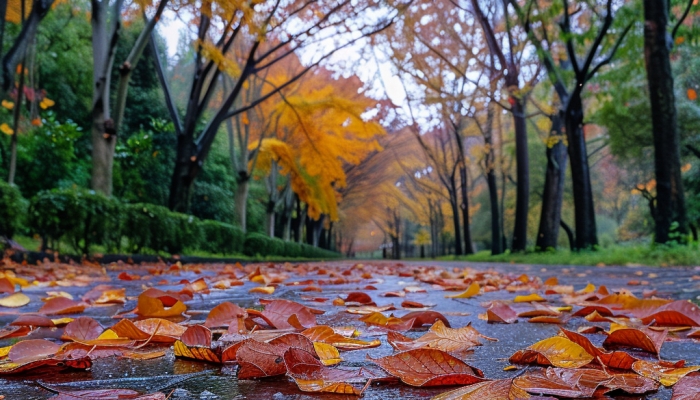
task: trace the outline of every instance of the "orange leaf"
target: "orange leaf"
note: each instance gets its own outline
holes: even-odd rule
[[[79,303],[64,297],[55,297],[48,300],[38,311],[38,313],[49,315],[54,315],[73,314],[82,312],[87,306],[83,303]]]
[[[569,339],[557,336],[545,339],[530,346],[525,350],[519,350],[509,358],[511,363],[526,364],[550,365],[563,368],[578,368],[586,365],[594,360],[594,356],[590,354],[582,347]]]
[[[697,94],[696,90],[695,90],[691,88],[687,89],[687,96],[690,101],[695,101],[697,98]]]
[[[351,350],[371,348],[380,346],[381,342],[376,340],[369,342],[356,339],[348,338],[337,333],[330,326],[321,325],[312,327],[300,333],[314,342],[320,342],[330,344],[341,350]]]

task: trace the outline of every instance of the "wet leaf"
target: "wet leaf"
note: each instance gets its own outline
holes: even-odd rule
[[[653,321],[656,325],[663,326],[700,326],[700,307],[688,301],[683,300],[679,300],[660,306],[641,319],[644,324],[648,324]]]
[[[468,385],[484,381],[483,373],[444,351],[435,349],[415,349],[376,359],[372,359],[367,354],[367,359],[376,364],[392,375],[398,377],[403,382],[412,386],[435,386],[458,385]]]
[[[531,294],[527,295],[520,295],[515,297],[514,301],[515,303],[536,302],[543,302],[547,300],[535,292]]]
[[[149,289],[139,295],[138,300],[136,313],[143,317],[156,317],[163,318],[179,316],[186,311],[187,307],[180,300],[157,289]]]
[[[74,341],[88,341],[97,339],[104,329],[97,321],[89,317],[79,317],[65,326],[63,336]]]
[[[481,290],[479,283],[475,282],[473,282],[465,291],[459,294],[453,295],[447,295],[444,297],[449,298],[470,298],[475,296],[479,294]]]
[[[19,292],[20,293],[15,293],[5,297],[0,298],[0,306],[4,307],[13,308],[17,308],[29,304],[30,300],[28,296],[23,293]]]
[[[284,353],[280,354],[280,349],[276,346],[272,344],[251,340],[246,342],[236,351],[236,358],[239,366],[238,373],[238,379],[252,379],[273,376],[282,375],[287,372],[283,357]]]
[[[361,340],[346,337],[337,333],[330,327],[323,325],[319,326],[316,326],[303,331],[301,334],[307,337],[314,342],[320,342],[329,344],[341,350],[353,350],[371,348],[380,346],[381,342],[378,340],[374,340],[369,342]]]
[[[313,345],[314,349],[320,360],[326,366],[338,364],[338,363],[342,362],[338,349],[332,345],[326,343],[318,342],[314,342]]]
[[[519,350],[510,357],[510,362],[518,364],[527,364],[550,365],[563,368],[579,368],[588,364],[594,359],[594,356],[588,353],[584,348],[568,339],[561,337],[553,337],[543,340],[532,345],[525,350]]]
[[[636,348],[658,355],[667,335],[667,331],[656,332],[649,329],[628,327],[612,323],[610,333],[603,343],[604,346],[615,345]]]
[[[487,310],[487,321],[490,323],[504,323],[508,324],[512,323],[517,322],[517,313],[506,303],[499,301],[495,301],[491,303],[491,306]]]
[[[287,374],[296,382],[300,390],[310,392],[324,392],[360,395],[362,391],[351,384],[353,383],[363,382],[374,376],[362,369],[356,370],[345,370],[324,366],[313,354],[303,350],[295,348],[290,348],[285,353],[283,359],[287,370]]]
[[[223,302],[215,307],[210,311],[204,324],[207,328],[225,327],[229,327],[229,325],[234,324],[239,328],[242,324],[242,320],[248,317],[246,310],[233,303],[227,302]]]
[[[467,326],[456,329],[446,327],[439,319],[430,329],[426,334],[417,339],[413,340],[397,333],[391,331],[387,335],[387,340],[396,350],[407,350],[419,348],[431,348],[453,353],[459,353],[472,350],[476,346],[480,346],[482,338],[493,341],[497,340],[483,335],[471,326]]]
[[[486,381],[462,387],[451,391],[445,392],[433,397],[432,400],[485,400],[522,399],[529,399],[530,397],[526,392],[512,387],[512,379],[504,379],[493,381]]]
[[[8,354],[8,358],[14,363],[21,364],[37,360],[46,358],[55,354],[59,351],[60,347],[58,344],[44,339],[33,339],[29,340],[25,340],[13,345]]]
[[[672,386],[678,382],[682,378],[689,374],[700,370],[700,366],[696,366],[677,368],[663,366],[658,363],[651,362],[643,360],[637,360],[632,366],[633,370],[640,375],[658,382],[665,386]]]
[[[693,373],[685,376],[678,381],[674,386],[673,391],[673,395],[671,400],[697,400],[700,396],[700,374]]]
[[[86,305],[64,297],[56,297],[47,301],[38,311],[38,313],[49,315],[56,315],[73,314],[80,313],[86,309]]]
[[[393,316],[389,317],[384,316],[382,313],[376,312],[362,317],[359,319],[365,323],[365,324],[379,327],[395,331],[407,331],[411,329],[414,325],[415,319],[404,320]]]

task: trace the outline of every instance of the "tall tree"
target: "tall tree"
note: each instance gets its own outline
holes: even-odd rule
[[[692,0],[688,1],[684,13],[670,33],[668,32],[670,5],[670,0],[644,0],[644,51],[649,89],[654,150],[654,159],[656,180],[655,239],[656,243],[665,243],[679,239],[672,234],[686,235],[688,228],[683,184],[681,176],[680,141],[678,130],[676,104],[674,92],[674,80],[671,67],[670,54],[674,38],[680,25],[688,14],[693,4]]]

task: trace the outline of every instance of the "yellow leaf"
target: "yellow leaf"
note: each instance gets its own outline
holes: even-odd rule
[[[74,318],[66,317],[62,318],[52,319],[52,323],[53,322],[55,326],[59,326],[66,325],[74,320]]]
[[[9,110],[12,110],[14,107],[14,102],[6,100],[2,100],[2,102],[0,103],[2,106],[3,107]]]
[[[39,104],[40,108],[45,110],[46,109],[55,105],[55,102],[52,100],[48,98],[44,98]]]
[[[527,364],[550,365],[562,368],[580,368],[590,363],[595,357],[588,353],[583,347],[572,341],[566,338],[555,336],[536,343],[532,345],[525,350],[518,350],[510,359],[511,363]]]
[[[341,362],[340,354],[337,348],[330,344],[319,342],[313,342],[314,348],[322,363],[327,366],[337,364]]]
[[[9,296],[0,299],[0,306],[5,307],[10,307],[14,308],[21,307],[28,304],[30,302],[30,298],[25,294],[20,292],[21,293],[15,293]]]
[[[517,370],[517,367],[513,365],[509,365],[505,367],[504,366],[503,371],[510,371]]]
[[[654,380],[667,387],[675,384],[682,378],[688,374],[700,370],[700,366],[693,366],[681,368],[666,367],[652,362],[641,360],[637,360],[632,365],[632,369],[640,375]]]
[[[595,285],[588,283],[586,287],[582,289],[575,293],[581,294],[585,294],[592,293],[596,290]]]
[[[117,333],[110,329],[108,329],[98,336],[97,340],[103,340],[120,339],[120,338],[117,334]]]
[[[249,290],[249,293],[254,293],[269,294],[273,294],[275,290],[275,287],[270,286],[267,286],[263,287],[256,287]]]
[[[447,295],[444,297],[449,298],[470,298],[475,296],[478,295],[481,289],[479,284],[477,282],[473,282],[467,289],[467,290],[462,293],[454,295]]]
[[[14,130],[6,123],[2,123],[0,126],[0,131],[8,135],[12,135],[14,132]]]
[[[532,302],[542,302],[547,300],[536,293],[531,293],[533,294],[525,295],[520,295],[515,297],[514,301],[515,303]]]

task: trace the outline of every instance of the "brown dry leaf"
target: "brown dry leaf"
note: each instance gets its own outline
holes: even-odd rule
[[[239,365],[238,374],[238,379],[252,379],[273,376],[282,375],[287,372],[286,366],[281,360],[280,348],[272,344],[252,340],[248,340],[237,349],[236,354],[236,359]]]
[[[571,371],[573,374],[566,376],[551,368],[545,370],[542,369],[529,371],[513,379],[513,385],[523,391],[540,395],[549,395],[567,398],[571,398],[592,397],[597,387],[602,384],[606,383],[610,380],[610,376],[603,371],[590,369],[576,370]],[[584,378],[583,374],[593,374],[596,376]]]
[[[31,339],[18,342],[17,344],[13,345],[8,354],[8,359],[14,363],[22,364],[37,360],[43,359],[56,354],[60,350],[60,345],[50,341],[42,339]]]
[[[634,328],[612,323],[610,328],[610,332],[603,344],[604,346],[615,345],[642,349],[650,353],[658,355],[667,335],[667,331],[657,332],[643,328]]]
[[[694,366],[678,368],[664,366],[658,363],[655,363],[643,360],[636,360],[632,366],[633,370],[640,375],[658,382],[667,387],[672,386],[678,382],[682,378],[689,374],[700,370],[700,366]]]
[[[444,315],[439,312],[433,311],[413,311],[399,318],[406,321],[413,319],[414,320],[412,328],[416,328],[420,327],[424,325],[433,325],[437,321],[442,321],[446,327],[450,327],[450,323]]]
[[[376,364],[390,374],[399,378],[403,382],[409,385],[422,387],[427,386],[468,385],[484,381],[483,374],[480,370],[472,367],[444,351],[435,349],[415,349],[372,360],[367,354],[367,359]]]
[[[181,335],[179,340],[184,344],[189,347],[199,347],[210,348],[212,343],[212,333],[208,328],[201,325],[193,325],[188,327],[187,327],[186,331]]]
[[[85,310],[87,304],[77,302],[64,297],[54,297],[47,301],[38,311],[38,313],[49,315],[57,315],[72,314],[79,313]]]
[[[657,326],[700,326],[700,307],[686,300],[679,300],[660,306],[647,315],[642,318],[642,322],[647,325],[653,321]]]
[[[700,374],[692,373],[680,379],[676,384],[673,389],[673,395],[671,400],[697,400],[700,396]]]
[[[13,321],[10,325],[15,326],[22,326],[45,327],[54,327],[55,325],[53,321],[47,317],[42,315],[24,314],[26,315],[20,315],[17,319]]]
[[[183,326],[164,319],[156,318],[151,318],[134,322],[125,319],[120,321],[110,328],[120,337],[127,338],[134,340],[149,340],[154,343],[174,343],[185,332],[187,328]]]
[[[237,305],[230,302],[223,302],[215,307],[210,311],[204,324],[208,328],[225,327],[229,328],[229,325],[235,324],[239,328],[244,328],[244,324],[243,321],[248,315],[245,309],[240,307]]]
[[[24,293],[18,292],[5,297],[0,299],[0,306],[4,307],[13,308],[17,308],[29,304],[30,298],[26,295]]]
[[[362,368],[358,370],[346,370],[324,366],[312,353],[296,348],[290,348],[285,353],[283,359],[287,370],[287,374],[296,382],[300,390],[310,392],[325,392],[347,394],[353,394],[358,396],[362,394],[362,390],[353,386],[353,383],[365,382],[369,379],[377,377],[366,370]]]
[[[493,301],[487,311],[487,321],[490,323],[504,323],[508,324],[516,322],[518,317],[516,312],[506,303],[499,301]]]
[[[81,342],[94,340],[98,338],[104,329],[97,321],[89,317],[80,317],[68,323],[64,329],[63,337],[64,337],[70,340]]]
[[[248,312],[251,316],[260,316],[270,325],[278,329],[282,329],[297,328],[288,321],[292,315],[296,315],[296,320],[304,327],[311,327],[316,325],[316,319],[315,314],[320,312],[318,310],[312,309],[301,304],[287,300],[273,300],[265,305],[265,310],[261,313],[249,309]]]
[[[397,333],[393,332],[388,333],[387,339],[391,346],[398,350],[407,350],[419,348],[430,348],[437,349],[448,352],[460,353],[472,350],[476,346],[481,345],[481,338],[493,341],[498,340],[484,336],[471,326],[467,326],[456,329],[446,327],[442,321],[438,320],[435,323],[426,334],[417,339],[413,340]]]
[[[594,360],[594,356],[590,354],[582,347],[569,339],[557,336],[545,339],[532,345],[525,350],[519,350],[510,357],[510,362],[518,364],[527,364],[550,365],[562,368],[579,368],[588,364]]]
[[[320,342],[330,344],[341,350],[351,350],[371,348],[380,346],[381,341],[377,340],[374,340],[370,342],[346,337],[337,333],[330,327],[324,325],[320,325],[304,330],[301,334],[307,337],[314,342]]]
[[[190,347],[185,344],[182,341],[178,340],[174,344],[174,353],[176,357],[180,357],[192,359],[201,361],[205,361],[215,363],[220,363],[221,361],[220,355],[215,352],[211,349],[207,347]]]

